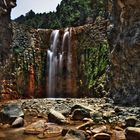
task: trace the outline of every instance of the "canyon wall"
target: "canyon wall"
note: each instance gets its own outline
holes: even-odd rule
[[[11,8],[16,7],[16,1],[8,1],[3,0],[0,4],[1,4],[0,22],[1,26],[0,35],[0,56],[1,60],[0,75],[0,98],[4,99],[5,98],[13,99],[17,98],[21,98],[48,97],[48,70],[49,72],[48,65],[49,65],[47,52],[50,47],[50,37],[53,30],[49,29],[33,29],[26,26],[11,22],[10,17]],[[76,28],[70,27],[71,33],[70,41],[69,58],[65,57],[64,60],[63,72],[60,77],[60,72],[55,72],[55,79],[57,79],[55,96],[53,97],[91,97],[95,96],[100,97],[104,96],[106,94],[105,87],[105,82],[106,76],[105,71],[108,60],[107,54],[108,46],[105,27],[106,27],[106,21],[100,17],[92,24],[88,24],[84,26],[74,27]],[[66,29],[60,29],[60,38],[59,36],[60,47],[62,44],[63,36]],[[56,52],[60,52],[59,47]],[[68,55],[68,52],[63,52],[67,55]],[[69,61],[68,63],[65,61]]]
[[[9,54],[12,41],[12,34],[11,19],[10,20],[11,9],[15,7],[16,5],[16,0],[1,0],[0,3],[0,63],[4,63],[5,59],[7,59],[7,58]]]
[[[71,33],[72,35],[70,39],[70,58],[70,62],[65,62],[67,58],[63,60],[63,68],[62,73],[63,74],[59,73],[59,68],[57,68],[55,74],[52,78],[53,79],[50,79],[54,81],[53,86],[55,87],[55,91],[54,95],[49,95],[48,91],[49,85],[49,69],[48,65],[51,65],[48,63],[50,63],[48,59],[48,51],[51,47],[51,34],[53,30],[49,29],[32,29],[26,26],[20,25],[19,25],[15,23],[12,24],[13,30],[13,39],[12,48],[13,52],[12,61],[11,67],[13,67],[13,71],[11,72],[15,81],[17,87],[18,93],[20,93],[25,97],[76,97],[77,95],[77,89],[76,80],[77,74],[76,67],[77,69],[76,56],[76,43],[75,32],[71,27]],[[59,44],[57,45],[56,52],[55,56],[59,57],[60,47],[58,46],[62,46],[62,42],[65,29],[60,29],[59,32],[60,35],[58,39]],[[66,45],[63,47],[67,48],[67,46]]]
[[[114,0],[113,3],[113,23],[114,27],[111,32],[110,39],[109,37],[110,45],[110,51],[111,73],[109,84],[110,82],[110,94],[116,103],[128,105],[139,105],[140,103],[140,50],[140,1],[138,0]]]
[[[20,25],[16,23],[12,23],[13,35],[12,50],[12,54],[7,66],[2,69],[2,76],[1,78],[3,82],[1,85],[2,97],[6,94],[12,95],[14,99],[16,94],[23,98],[42,97],[86,97],[84,96],[93,97],[101,97],[107,93],[104,89],[106,76],[105,75],[106,66],[108,62],[108,47],[105,27],[106,25],[106,21],[102,19],[98,19],[95,23],[83,26],[69,28],[70,34],[70,42],[66,39],[67,40],[64,44],[64,52],[62,53],[61,49],[63,41],[64,33],[69,29],[60,29],[59,32],[58,42],[56,50],[57,61],[59,61],[59,55],[61,52],[64,56],[62,70],[63,71],[59,72],[59,68],[56,69],[55,76],[51,77],[57,81],[53,82],[55,89],[55,95],[48,95],[49,81],[49,68],[48,51],[51,47],[50,39],[53,32],[53,30],[49,29],[33,29],[23,25]]]

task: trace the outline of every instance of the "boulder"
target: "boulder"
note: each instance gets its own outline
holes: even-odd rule
[[[125,131],[126,135],[125,133],[126,137],[126,139],[129,140],[140,140],[140,128],[132,127],[127,127]]]
[[[88,127],[90,127],[94,125],[94,123],[91,119],[91,121],[89,121],[83,124],[76,127],[76,128],[80,130],[84,130]]]
[[[22,117],[18,117],[12,124],[12,127],[22,127],[24,124],[24,119]]]
[[[125,134],[124,131],[121,131],[113,130],[114,139],[117,140],[126,140]]]
[[[27,134],[32,134],[37,135],[44,132],[46,130],[47,126],[47,124],[45,120],[40,120],[38,121],[33,123],[25,128],[24,133]]]
[[[84,131],[80,130],[72,129],[70,129],[67,133],[64,138],[64,140],[86,140],[86,139]]]
[[[16,119],[19,117],[22,117],[23,119],[24,115],[24,114],[22,110],[21,106],[20,106],[16,104],[15,104],[11,103],[13,104],[8,104],[4,106],[0,113],[0,119],[2,123],[7,123],[12,124],[15,120]]]
[[[126,118],[125,123],[126,127],[135,127],[136,124],[138,120],[137,119],[134,115],[133,117],[130,117]]]
[[[61,113],[53,109],[50,109],[50,111],[48,115],[48,118],[49,122],[57,123],[58,124],[67,123],[66,117]]]
[[[59,126],[55,124],[51,123],[47,123],[47,129],[42,132],[44,133],[40,133],[38,136],[38,138],[42,139],[46,138],[50,138],[51,140],[52,137],[56,137],[61,136],[62,132],[62,127]]]
[[[89,107],[85,106],[81,104],[75,104],[71,109],[71,113],[76,109],[82,109],[88,112],[92,112],[94,110]]]
[[[80,109],[75,109],[72,113],[72,119],[75,120],[83,120],[85,118],[90,118],[90,112],[84,109],[78,108]]]
[[[91,130],[92,133],[95,134],[100,133],[107,132],[107,127],[105,126],[100,126],[102,127],[98,127]]]
[[[99,134],[95,134],[93,137],[93,140],[110,140],[110,135],[106,133],[97,133]]]

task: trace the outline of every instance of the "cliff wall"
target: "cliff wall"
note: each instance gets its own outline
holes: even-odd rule
[[[16,5],[16,0],[1,0],[0,3],[0,62],[3,63],[4,63],[5,59],[7,58],[10,51],[10,49],[12,41],[12,32],[11,21],[10,17],[11,9],[15,7]]]
[[[114,27],[111,34],[110,39],[110,53],[111,71],[110,88],[110,92],[111,98],[112,96],[116,103],[126,104],[131,105],[129,104],[135,105],[139,105],[140,101],[140,49],[140,1],[138,0],[114,0],[114,10],[113,21]]]

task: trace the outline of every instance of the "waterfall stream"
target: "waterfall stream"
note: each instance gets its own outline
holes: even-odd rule
[[[61,31],[57,30],[52,31],[50,39],[50,50],[49,48],[47,52],[48,58],[48,93],[47,97],[61,97],[61,95],[56,95],[57,92],[66,92],[68,91],[63,91],[63,81],[64,79],[66,83],[67,81],[67,75],[66,75],[68,71],[68,67],[70,67],[68,63],[69,63],[70,59],[69,54],[70,56],[70,33],[68,29],[67,28],[64,32],[62,39],[62,44],[61,42],[60,32]],[[64,89],[67,90],[67,87]],[[60,46],[61,43],[62,45]],[[59,87],[58,85],[59,83]]]

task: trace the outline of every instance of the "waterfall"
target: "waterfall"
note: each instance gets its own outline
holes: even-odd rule
[[[49,60],[49,66],[48,70],[49,68],[48,81],[48,97],[54,97],[55,95],[56,82],[56,78],[57,62],[57,46],[59,43],[59,30],[54,30],[51,35],[51,46],[49,50],[47,52]]]
[[[71,56],[70,55],[70,33],[68,29],[67,28],[64,32],[62,39],[62,43],[61,44],[61,39],[60,32],[61,31],[57,30],[52,31],[50,39],[50,50],[49,48],[47,52],[48,58],[48,95],[46,96],[51,97],[61,97],[61,95],[56,95],[56,93],[60,92],[58,93],[66,92],[68,91],[63,91],[63,90],[67,90],[67,78],[67,74],[70,69],[68,68],[72,67],[68,64],[70,61]],[[65,88],[63,89],[63,85],[66,85]],[[65,84],[62,83],[66,82],[65,83]],[[62,44],[61,46],[59,45]]]

